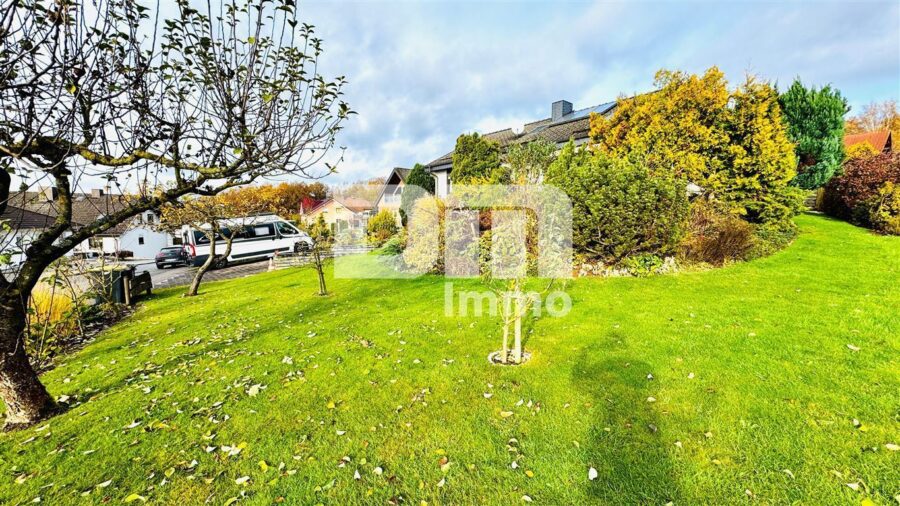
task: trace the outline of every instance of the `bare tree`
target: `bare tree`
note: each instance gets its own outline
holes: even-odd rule
[[[147,210],[156,209],[187,194],[211,195],[264,177],[291,174],[307,176],[335,143],[335,136],[352,110],[341,100],[345,79],[325,80],[317,70],[322,47],[311,26],[300,21],[294,0],[223,0],[203,3],[205,12],[193,8],[187,0],[176,0],[178,18],[156,22],[160,15],[131,0],[0,0],[0,213],[14,197],[17,204],[26,194],[11,195],[11,172],[19,177],[25,190],[31,185],[55,186],[54,221],[26,248],[24,261],[14,273],[0,276],[0,395],[6,406],[7,428],[31,424],[54,413],[58,409],[31,366],[23,345],[26,309],[32,290],[47,266],[85,240]],[[73,194],[90,178],[131,190],[123,205],[84,225],[72,221]]]

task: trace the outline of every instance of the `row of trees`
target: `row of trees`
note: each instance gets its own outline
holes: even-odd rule
[[[53,222],[26,248],[24,264],[13,274],[0,274],[0,395],[5,405],[6,427],[25,426],[57,412],[57,406],[33,370],[24,347],[26,315],[32,291],[46,268],[81,242],[147,210],[158,209],[187,195],[212,195],[267,177],[324,175],[309,173],[314,167],[332,168],[322,162],[352,111],[342,99],[345,78],[326,78],[317,71],[324,46],[310,25],[301,22],[294,0],[224,0],[197,7],[187,0],[177,0],[173,19],[136,1],[79,2],[0,0],[0,173],[0,213],[9,203],[13,173],[26,187],[36,182],[57,187]],[[73,221],[72,195],[89,175],[138,190],[121,209],[84,224]]]
[[[713,67],[700,76],[662,70],[656,77],[656,92],[620,100],[612,117],[594,116],[591,120],[591,141],[585,150],[570,143],[557,152],[557,146],[550,142],[514,144],[504,151],[498,144],[476,134],[459,136],[453,158],[453,184],[507,184],[515,180],[514,172],[527,173],[526,179],[550,183],[566,191],[573,205],[573,243],[579,256],[617,265],[628,259],[645,255],[666,256],[699,248],[682,248],[687,237],[699,240],[735,237],[735,229],[759,231],[758,235],[746,234],[741,244],[728,252],[698,259],[717,263],[747,254],[753,243],[790,235],[793,226],[790,219],[800,207],[805,188],[822,184],[839,168],[842,157],[842,123],[846,106],[839,93],[829,88],[808,90],[797,81],[781,96],[772,85],[749,76],[740,86],[730,89],[723,73]],[[695,206],[688,206],[688,187],[694,198]],[[692,208],[698,209],[696,219],[692,219]],[[798,167],[798,155],[805,161]],[[483,216],[481,225],[490,225]]]

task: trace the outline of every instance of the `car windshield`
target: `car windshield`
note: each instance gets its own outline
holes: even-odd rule
[[[164,248],[160,251],[165,253],[180,252],[181,250],[181,248]]]
[[[285,236],[289,236],[296,235],[300,232],[291,225],[285,222],[276,222],[276,226],[280,235]]]

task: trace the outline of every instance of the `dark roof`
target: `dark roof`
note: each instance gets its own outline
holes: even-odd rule
[[[394,167],[388,177],[385,181],[384,185],[395,185],[401,182],[405,182],[408,176],[412,169],[405,168],[401,167]]]
[[[399,167],[395,167],[391,172],[383,184],[378,196],[374,201],[376,204],[380,202],[386,190],[391,186],[397,186],[400,182],[405,183],[412,169]]]
[[[617,102],[613,101],[586,108],[573,111],[554,122],[551,117],[524,124],[522,131],[518,133],[509,128],[485,134],[482,137],[498,142],[502,148],[516,143],[524,143],[542,139],[561,144],[573,139],[577,141],[588,137],[590,130],[590,118],[592,114],[608,115],[615,109]],[[452,151],[425,165],[428,171],[447,169],[452,162]]]
[[[116,194],[106,194],[99,196],[83,193],[72,193],[72,228],[77,229],[92,222],[101,217],[122,209],[128,205],[125,196]],[[45,192],[18,192],[11,194],[8,202],[9,206],[23,209],[38,214],[48,216],[52,221],[57,215],[57,203],[47,198]],[[98,235],[120,235],[131,228],[131,220],[127,220]]]
[[[9,223],[12,230],[33,229],[43,229],[48,227],[53,224],[54,218],[50,216],[18,207],[7,205],[7,207],[0,217],[0,219]]]
[[[877,152],[892,152],[892,137],[890,131],[876,131],[874,132],[867,132],[858,134],[846,135],[844,138],[844,144],[846,148],[856,144],[867,142],[874,147]]]

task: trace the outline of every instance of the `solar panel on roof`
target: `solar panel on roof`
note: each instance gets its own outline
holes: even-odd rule
[[[607,102],[599,105],[578,110],[564,116],[559,120],[552,124],[556,124],[570,121],[582,118],[587,117],[592,113],[603,114],[607,112],[616,105],[616,102]]]

